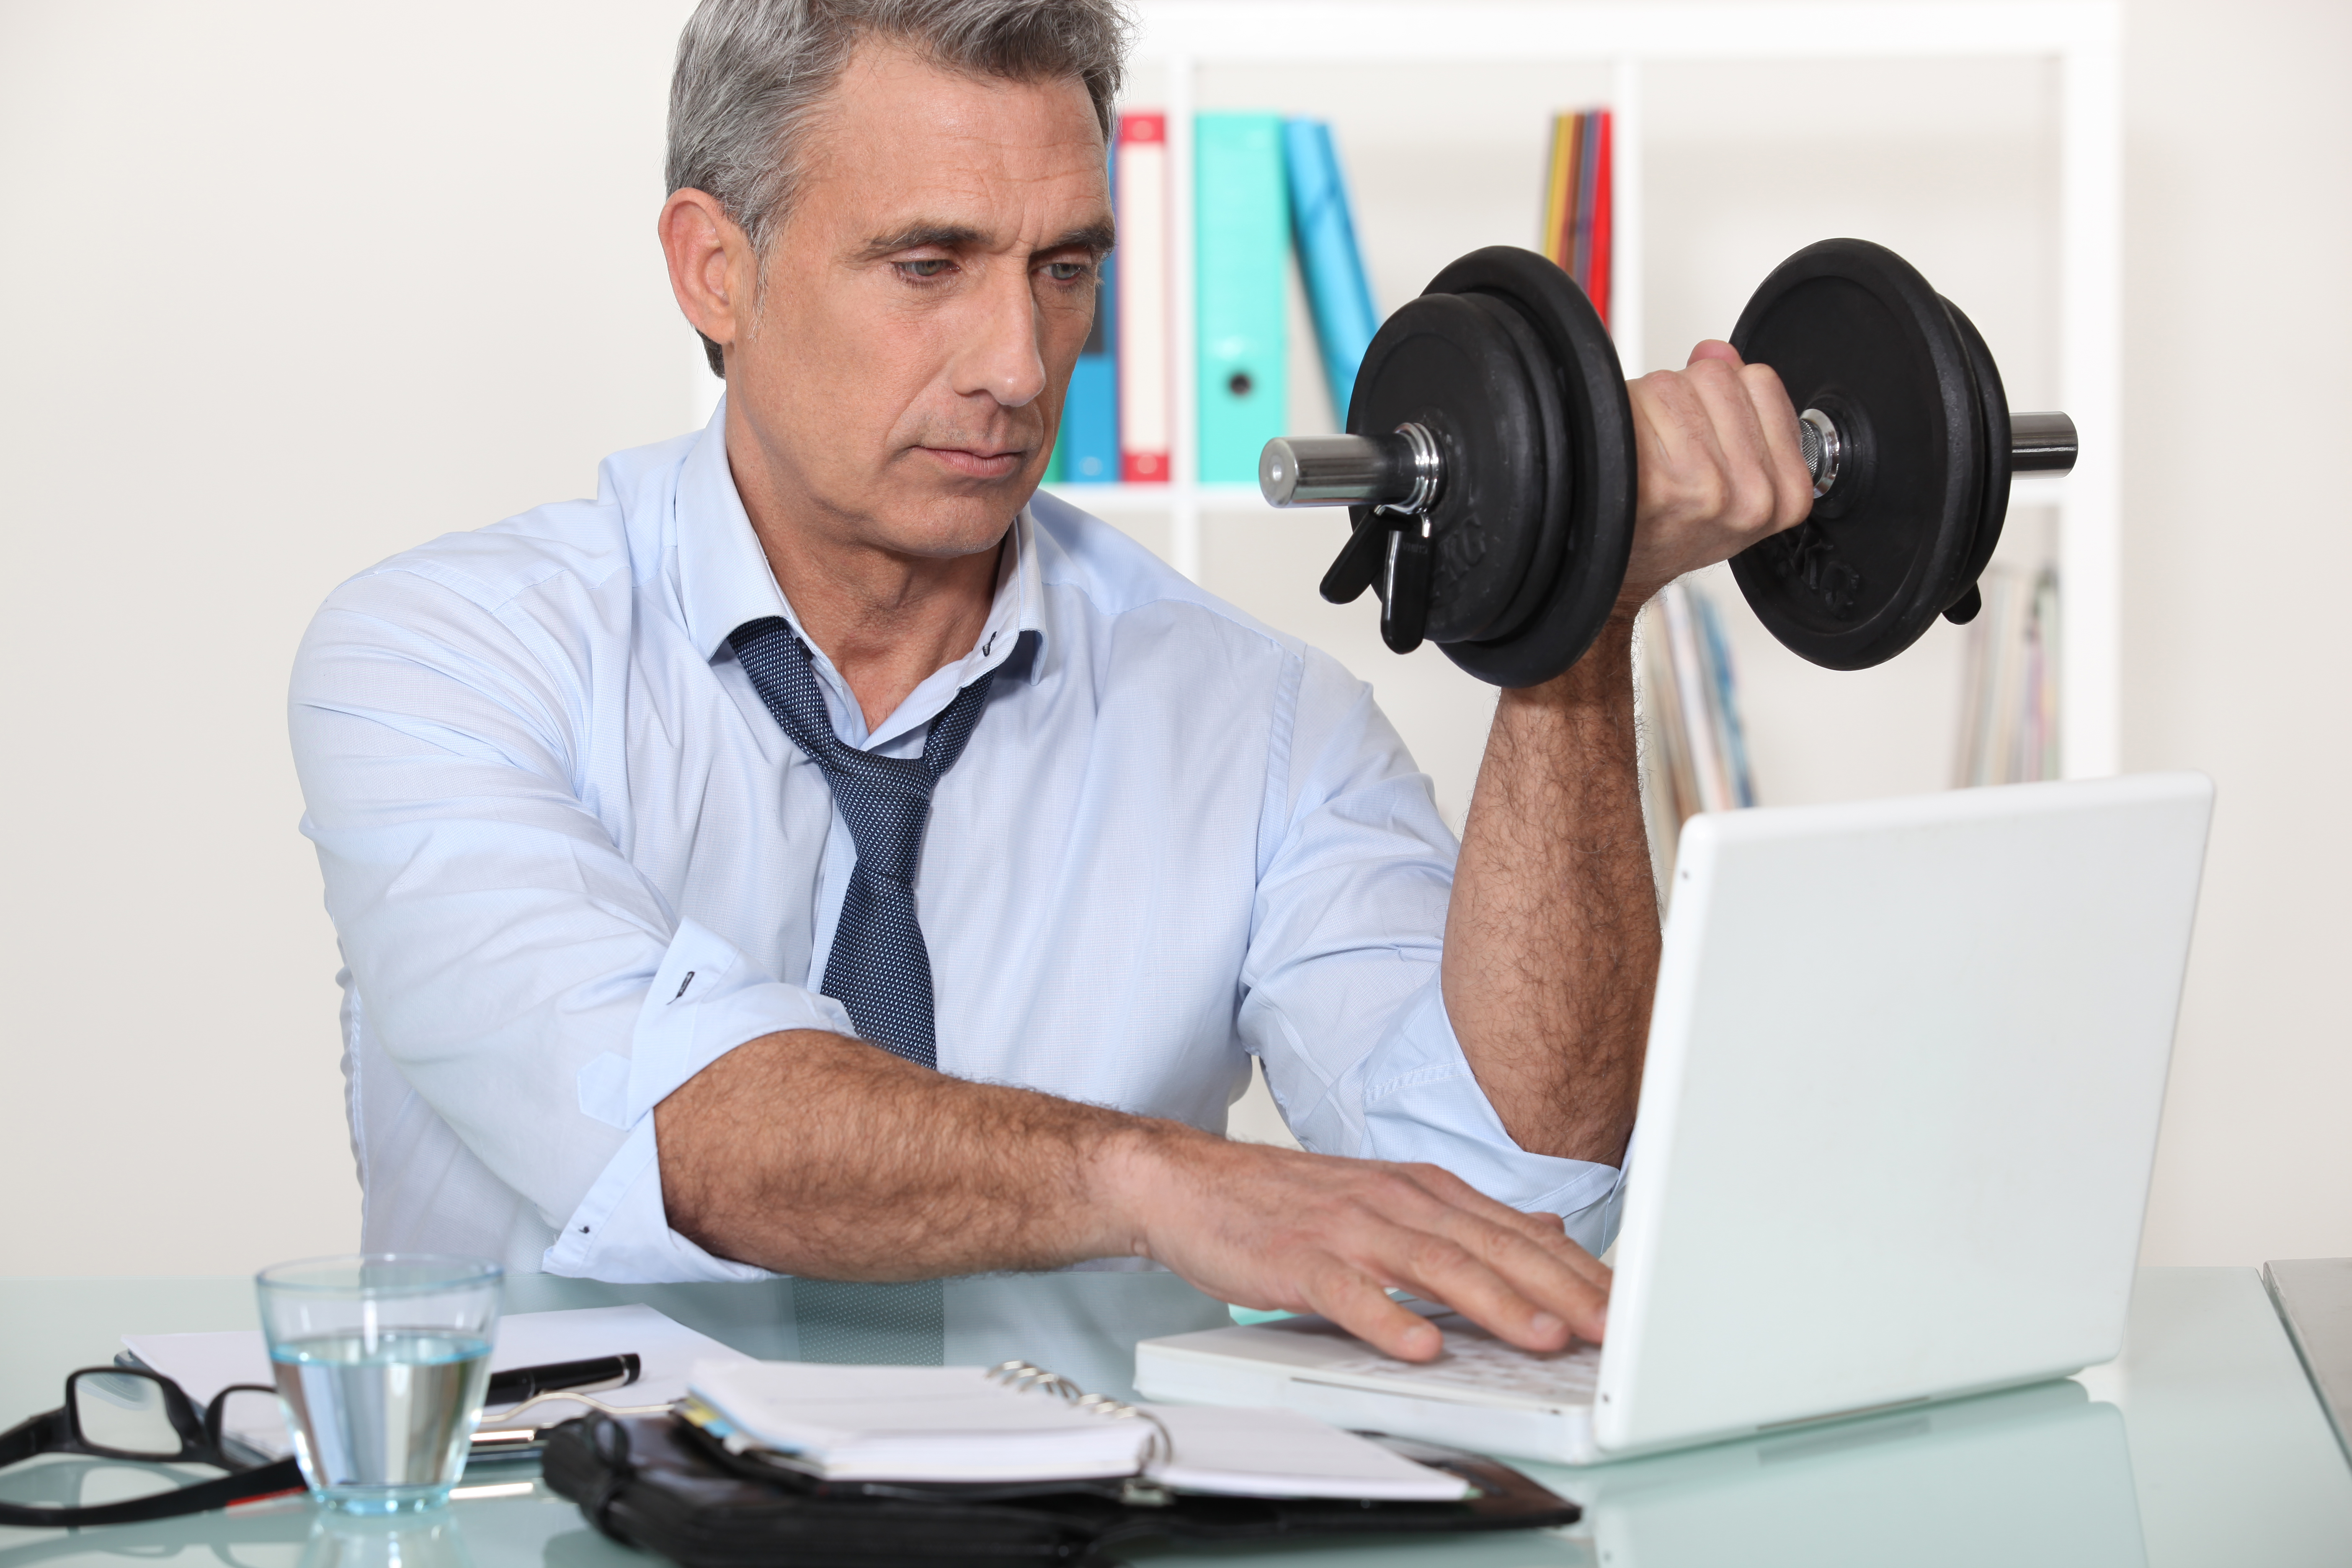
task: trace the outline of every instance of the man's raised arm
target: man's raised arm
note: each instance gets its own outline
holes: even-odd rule
[[[1727,344],[1702,343],[1684,373],[1656,373],[1632,384],[1640,465],[1640,507],[1633,552],[1617,612],[1592,647],[1565,674],[1538,687],[1502,691],[1473,799],[1448,913],[1443,996],[1465,1055],[1511,1136],[1528,1152],[1619,1164],[1632,1129],[1659,952],[1658,910],[1638,788],[1632,661],[1633,616],[1664,584],[1801,521],[1811,507],[1811,481],[1798,451],[1795,414],[1776,375],[1765,366],[1744,366]]]

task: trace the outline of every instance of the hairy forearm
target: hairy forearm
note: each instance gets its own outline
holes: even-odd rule
[[[1559,1350],[1571,1331],[1597,1340],[1604,1331],[1609,1272],[1565,1237],[1557,1216],[1516,1214],[1436,1167],[1338,1158],[1229,1141],[1177,1122],[1137,1117],[1021,1089],[955,1080],[837,1035],[794,1031],[739,1046],[656,1108],[661,1176],[671,1226],[718,1255],[809,1278],[878,1281],[1058,1266],[1098,1256],[1153,1258],[1220,1299],[1255,1307],[1323,1312],[1391,1353],[1425,1360],[1441,1348],[1435,1330],[1384,1293],[1393,1286],[1447,1303],[1528,1350]]]
[[[665,1198],[671,1226],[715,1254],[784,1272],[830,1279],[887,1280],[1000,1269],[1047,1268],[1135,1249],[1115,1187],[1142,1148],[1205,1133],[1024,1089],[963,1081],[916,1066],[865,1043],[824,1032],[791,1032],[748,1042],[714,1063],[656,1107],[656,1137]]]
[[[653,1108],[669,1225],[719,1256],[811,1279],[910,1279],[1045,1268],[1113,1255],[1153,1258],[1224,1301],[1326,1314],[1397,1357],[1437,1355],[1437,1331],[1387,1297],[1391,1285],[1452,1306],[1527,1350],[1559,1350],[1572,1331],[1596,1341],[1604,1330],[1610,1272],[1561,1234],[1557,1217],[1511,1212],[1439,1168],[1305,1154],[994,1084],[966,1084],[838,1035],[798,1032],[748,1040]]]
[[[1656,898],[1640,804],[1631,667],[1631,618],[1621,616],[1571,670],[1542,686],[1502,693],[1468,816],[1446,927],[1442,979],[1448,1013],[1472,1068],[1514,1140],[1532,1152],[1612,1163],[1621,1161],[1632,1123],[1660,946]]]

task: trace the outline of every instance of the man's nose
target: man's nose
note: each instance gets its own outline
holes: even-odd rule
[[[978,309],[967,324],[967,336],[956,372],[956,390],[962,395],[986,393],[1003,406],[1020,407],[1033,401],[1045,386],[1045,372],[1038,343],[1038,311],[1026,269],[1016,264],[992,268],[987,288],[979,291]]]

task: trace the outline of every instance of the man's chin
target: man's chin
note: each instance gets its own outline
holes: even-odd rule
[[[1035,489],[1035,481],[1026,479],[982,487],[942,488],[937,494],[908,498],[870,511],[870,527],[878,542],[899,553],[936,559],[952,559],[992,550],[1001,543],[1015,517]]]

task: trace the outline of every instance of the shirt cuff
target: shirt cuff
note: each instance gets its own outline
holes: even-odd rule
[[[690,920],[682,921],[646,994],[626,1058],[606,1051],[580,1069],[576,1087],[583,1113],[629,1132],[543,1257],[548,1273],[625,1283],[755,1279],[770,1277],[765,1270],[716,1258],[669,1227],[662,1195],[653,1108],[681,1085],[737,1046],[775,1032],[805,1028],[855,1036],[845,1010],[832,997],[772,980],[733,945]]]
[[[1526,1152],[1509,1136],[1468,1065],[1444,1008],[1440,984],[1433,978],[1364,1064],[1363,1110],[1367,1157],[1394,1162],[1418,1162],[1441,1165],[1487,1195],[1521,1211],[1559,1214],[1570,1238],[1597,1257],[1615,1238],[1622,1213],[1625,1170],[1620,1167]]]

